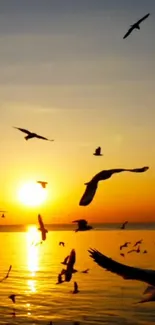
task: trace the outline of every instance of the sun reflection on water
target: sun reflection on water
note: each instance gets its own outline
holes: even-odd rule
[[[27,235],[27,265],[32,277],[35,277],[37,270],[38,272],[39,266],[39,245],[35,245],[40,242],[40,234],[39,232],[35,226],[31,226],[28,228]],[[27,282],[31,292],[36,292],[36,288],[35,285],[36,281],[34,280],[28,280],[28,282]]]

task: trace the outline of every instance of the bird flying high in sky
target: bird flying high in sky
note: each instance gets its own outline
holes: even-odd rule
[[[99,148],[96,148],[94,153],[92,154],[95,156],[103,156],[103,154],[101,154],[101,147],[97,147]]]
[[[26,133],[27,135],[25,138],[25,140],[30,140],[28,139],[36,138],[49,141],[53,141],[55,140],[51,140],[45,137],[39,135],[35,133],[29,131],[29,130],[17,127],[13,127],[21,131],[22,132]]]
[[[136,29],[140,30],[140,26],[139,26],[142,21],[143,21],[149,17],[150,13],[147,14],[142,18],[132,25],[131,26],[128,31],[124,36],[123,39],[127,38],[131,33],[134,29]]]
[[[124,171],[128,172],[141,173],[146,171],[150,168],[145,166],[145,167],[133,169],[126,169],[122,168],[120,169],[116,169],[104,170],[95,175],[89,182],[85,183],[85,185],[87,185],[86,189],[79,203],[79,205],[84,206],[86,206],[90,204],[94,197],[98,186],[98,182],[110,178],[113,174],[117,173],[126,172]]]

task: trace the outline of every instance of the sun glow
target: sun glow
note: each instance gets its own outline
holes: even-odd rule
[[[28,251],[27,258],[28,268],[31,273],[32,276],[35,276],[35,272],[38,271],[38,260],[39,246],[37,245],[36,244],[40,242],[40,234],[36,227],[34,226],[30,226],[27,233],[27,245]]]
[[[41,187],[41,185],[33,182],[29,182],[25,184],[20,188],[18,195],[20,202],[27,206],[38,206],[40,205],[46,200],[47,196],[47,190]]]

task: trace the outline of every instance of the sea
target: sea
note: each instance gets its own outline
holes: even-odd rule
[[[0,325],[5,324],[11,325],[18,324],[26,325],[30,324],[39,325],[49,325],[51,321],[55,325],[83,324],[98,325],[102,324],[139,325],[145,325],[155,324],[155,302],[151,302],[142,304],[137,303],[143,298],[143,293],[148,285],[138,281],[126,280],[105,270],[96,264],[89,255],[88,249],[93,247],[109,257],[127,265],[146,268],[155,269],[155,224],[130,224],[129,222],[125,230],[121,230],[119,224],[103,224],[93,225],[94,229],[86,232],[74,232],[76,225],[47,225],[48,231],[46,240],[41,244],[37,244],[40,240],[40,235],[37,225],[17,226],[0,226],[0,281],[5,275],[11,264],[12,269],[8,278],[0,283]],[[76,252],[76,259],[75,268],[79,271],[72,276],[71,282],[65,282],[61,284],[56,284],[58,275],[64,266],[60,263],[68,256],[73,248]],[[140,246],[140,253],[135,253],[127,254],[127,251],[132,248],[135,242],[142,239],[143,240]],[[132,242],[128,247],[122,250],[125,256],[120,256],[120,246],[126,241]],[[78,284],[79,290],[79,294],[72,294],[75,280]],[[16,295],[16,301],[14,304],[9,297],[12,293]],[[59,245],[60,240],[66,243],[64,247]],[[89,269],[88,273],[82,273],[84,269]],[[142,254],[144,250],[148,250],[146,254]]]

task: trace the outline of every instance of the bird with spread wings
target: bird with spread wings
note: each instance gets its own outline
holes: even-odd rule
[[[55,140],[51,140],[47,138],[37,134],[29,131],[29,130],[23,128],[15,127],[13,127],[21,131],[22,132],[27,134],[27,136],[25,136],[25,140],[30,140],[28,139],[36,138],[49,141],[53,141]]]

